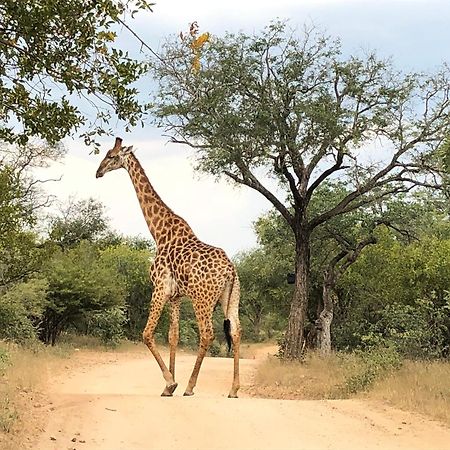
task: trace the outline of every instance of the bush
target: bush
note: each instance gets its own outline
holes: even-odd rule
[[[382,310],[380,319],[373,325],[368,333],[362,336],[363,345],[369,348],[374,346],[387,345],[392,347],[404,357],[412,359],[426,359],[443,357],[448,350],[449,345],[448,338],[448,325],[450,308],[449,296],[441,307],[437,305],[431,300],[427,299],[418,300],[412,305],[408,305],[396,303],[387,306]]]
[[[0,301],[0,338],[10,340],[17,342],[23,342],[34,337],[35,335],[35,329],[30,319],[27,315],[27,311],[19,304],[2,298]]]
[[[126,318],[124,308],[120,307],[114,307],[101,311],[94,312],[90,314],[87,321],[92,330],[91,334],[100,338],[104,345],[112,347],[116,347],[124,336],[123,328],[126,321]]]
[[[27,341],[36,337],[36,330],[35,326],[42,314],[45,300],[47,285],[44,280],[31,280],[27,282],[17,284],[0,296],[0,338],[22,343]]]
[[[195,319],[188,319],[186,320],[180,319],[180,329],[179,344],[188,348],[197,348],[199,344],[199,336],[198,327]]]
[[[364,351],[358,350],[353,353],[357,358],[354,362],[354,367],[350,369],[349,375],[339,389],[345,394],[353,394],[358,392],[367,390],[377,380],[382,378],[396,369],[400,368],[402,361],[399,354],[394,348],[384,347],[375,347]]]
[[[214,357],[230,357],[233,355],[232,351],[228,352],[228,348],[226,344],[225,344],[218,342],[220,341],[214,340],[210,346],[209,349],[209,356]]]

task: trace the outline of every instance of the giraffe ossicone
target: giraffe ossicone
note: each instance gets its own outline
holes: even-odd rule
[[[217,303],[221,303],[225,318],[224,329],[227,335],[227,340],[232,342],[234,357],[233,383],[228,397],[236,397],[239,387],[239,351],[241,331],[238,312],[239,308],[240,288],[236,269],[223,250],[206,244],[199,240],[185,220],[176,214],[164,203],[151,184],[138,160],[132,151],[132,146],[128,147],[122,146],[122,138],[116,138],[114,147],[107,152],[96,173],[97,179],[112,170],[123,168],[128,171],[149,230],[155,241],[157,249],[155,259],[150,268],[150,277],[154,286],[148,321],[143,333],[143,339],[159,365],[166,383],[162,396],[171,396],[176,388],[175,375],[175,355],[179,337],[179,314],[181,298],[185,296],[191,299],[199,329],[200,339],[197,358],[184,395],[192,396],[202,362],[209,347],[214,338],[214,332],[212,320],[213,311]],[[154,335],[156,326],[166,303],[170,303],[170,319],[169,338],[170,354],[169,369],[165,364],[156,346]]]

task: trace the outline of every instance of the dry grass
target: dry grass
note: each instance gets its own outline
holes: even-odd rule
[[[37,344],[31,348],[23,348],[0,341],[0,355],[3,355],[3,362],[0,366],[0,448],[5,450],[23,448],[24,444],[23,440],[28,436],[33,436],[41,425],[43,406],[46,402],[39,390],[46,382],[49,375],[60,360],[62,356],[67,356],[67,349],[63,348],[49,349]],[[5,355],[8,355],[6,360]]]
[[[365,390],[353,393],[347,389],[348,381],[364,372],[365,364],[360,358],[354,355],[338,355],[334,354],[324,358],[310,353],[304,363],[292,362],[283,362],[271,357],[261,364],[256,374],[251,393],[258,396],[273,398],[292,399],[330,399],[354,397],[360,397],[383,401],[397,408],[420,413],[450,425],[450,362],[419,362],[405,361],[400,369],[386,372]]]
[[[407,361],[399,371],[391,374],[386,378],[377,382],[367,396],[374,399],[382,400],[396,407],[407,410],[419,412],[450,425],[450,362],[415,362]]]
[[[343,358],[334,355],[324,358],[314,354],[309,354],[304,362],[285,362],[273,357],[269,358],[264,362],[260,366],[255,377],[255,384],[253,388],[255,394],[271,398],[310,399],[319,399],[336,398],[339,390],[349,375],[349,365],[344,364]]]
[[[270,356],[276,355],[278,351],[278,345],[273,343],[261,342],[263,343],[241,343],[240,348],[240,357],[244,359],[264,359]]]

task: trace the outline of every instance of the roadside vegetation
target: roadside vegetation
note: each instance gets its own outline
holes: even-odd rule
[[[444,360],[432,361],[421,361],[401,360],[391,354],[383,352],[376,356],[344,353],[337,353],[324,357],[316,353],[310,353],[303,362],[287,362],[274,357],[267,360],[259,367],[253,384],[249,389],[250,394],[267,398],[320,400],[325,399],[337,399],[360,398],[386,403],[397,408],[422,414],[450,426],[450,362]]]
[[[37,342],[28,346],[18,345],[10,342],[0,341],[0,449],[5,450],[15,450],[23,447],[23,443],[30,443],[44,425],[43,421],[45,416],[40,411],[47,405],[48,400],[44,393],[46,386],[65,360],[70,357],[72,351],[69,346],[63,345],[56,347],[49,347]]]

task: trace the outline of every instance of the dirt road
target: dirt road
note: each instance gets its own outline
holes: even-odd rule
[[[58,376],[49,389],[48,404],[42,406],[42,412],[48,411],[46,428],[32,448],[40,450],[136,450],[165,449],[245,450],[284,449],[313,450],[336,449],[357,450],[370,449],[445,450],[450,448],[450,430],[418,416],[359,401],[299,401],[250,398],[244,389],[250,384],[258,360],[242,360],[242,388],[239,399],[226,399],[231,382],[232,359],[205,358],[194,397],[182,397],[194,360],[193,355],[179,354],[177,361],[177,380],[180,385],[172,398],[159,397],[164,385],[158,366],[147,353],[90,353],[80,352]]]

